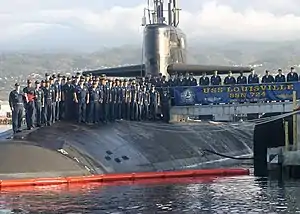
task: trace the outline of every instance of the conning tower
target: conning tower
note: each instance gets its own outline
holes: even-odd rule
[[[177,0],[169,0],[167,10],[164,10],[164,4],[163,0],[153,0],[152,5],[150,5],[150,1],[148,1],[148,7],[144,11],[144,16],[142,20],[142,25],[146,27],[144,29],[143,46],[144,44],[143,50],[146,74],[147,75],[157,76],[160,72],[164,75],[168,76],[167,70],[169,65],[175,63],[186,63],[186,35],[178,28],[179,22],[179,10],[177,4]],[[166,20],[164,14],[166,11],[168,15]]]

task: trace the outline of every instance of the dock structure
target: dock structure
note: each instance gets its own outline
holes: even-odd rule
[[[288,114],[277,115],[273,113],[266,114],[266,119],[269,115],[270,120],[265,119],[263,123],[255,126],[254,135],[254,145],[253,149],[254,157],[254,174],[257,176],[268,176],[280,178],[300,178],[300,112],[298,102],[294,98],[293,105],[293,109],[292,113]]]

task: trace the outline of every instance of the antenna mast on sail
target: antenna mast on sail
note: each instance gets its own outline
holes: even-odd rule
[[[145,26],[149,24],[166,24],[166,19],[164,15],[165,12],[167,12],[167,24],[171,26],[177,27],[179,24],[179,13],[180,9],[178,7],[178,3],[177,5],[178,0],[168,0],[168,6],[167,10],[164,10],[164,1],[162,0],[152,0],[152,4],[151,5],[150,0],[148,0],[147,4],[147,8],[144,9],[144,15],[142,19],[142,26]]]

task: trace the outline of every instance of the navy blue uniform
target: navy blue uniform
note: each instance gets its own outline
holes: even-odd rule
[[[274,81],[274,77],[271,75],[264,75],[262,79],[262,83],[273,83]]]
[[[208,86],[209,84],[209,78],[206,76],[201,76],[199,79],[199,85],[202,86]]]
[[[282,83],[282,82],[286,82],[286,80],[285,76],[281,74],[282,75],[278,74],[275,76],[275,82]]]
[[[185,86],[185,81],[182,79],[178,79],[177,84],[177,86]]]
[[[58,121],[61,119],[61,114],[62,114],[61,110],[62,110],[61,104],[61,100],[62,86],[59,82],[57,82],[53,85],[55,92],[55,97],[56,95],[54,104],[55,116],[55,120]]]
[[[140,121],[142,120],[143,102],[144,104],[143,99],[143,92],[140,90],[138,90],[137,93],[137,120]]]
[[[294,82],[298,81],[298,74],[294,72],[289,72],[287,75],[287,82]]]
[[[44,111],[44,120],[48,126],[50,126],[53,120],[53,103],[55,99],[55,92],[53,88],[54,87],[47,87],[49,88],[44,88],[44,96],[45,104]]]
[[[236,84],[236,79],[232,76],[226,76],[224,80],[224,85],[231,85]]]
[[[211,85],[221,85],[221,78],[218,74],[217,76],[212,76],[211,79]]]
[[[237,84],[247,84],[247,80],[246,76],[241,75],[237,77]]]
[[[105,109],[103,108],[105,108],[104,104],[105,106],[104,99],[105,101],[104,87],[103,85],[99,85],[98,87],[99,95],[99,109],[98,113],[99,117],[99,121],[104,122],[105,122],[104,113],[105,113]]]
[[[76,104],[77,122],[81,123],[81,122],[85,123],[86,121],[86,110],[88,95],[88,90],[85,86],[81,87],[82,86],[78,86],[75,88],[75,92],[77,99],[78,102]]]
[[[143,104],[142,119],[144,120],[148,120],[149,118],[149,114],[150,98],[150,93],[148,91],[144,90],[143,95]]]
[[[169,123],[170,117],[170,110],[169,99],[169,95],[167,91],[164,91],[162,94],[161,100],[161,104],[163,117],[164,122]]]
[[[116,118],[118,119],[122,119],[122,105],[123,97],[122,88],[121,86],[117,86],[116,88],[117,92],[117,96],[116,100],[117,98],[116,105]]]
[[[130,106],[130,119],[132,120],[136,120],[137,118],[138,113],[137,112],[137,91],[135,87],[133,85],[131,88]]]
[[[110,87],[109,87],[105,85],[104,87],[103,85],[104,98],[104,102],[103,107],[104,105],[103,112],[103,118],[104,122],[107,122],[109,118],[109,112],[110,108],[109,110],[110,98]]]
[[[42,122],[42,107],[44,104],[44,91],[40,88],[36,89],[35,90],[35,110],[36,120],[36,124],[39,128],[41,126]]]
[[[25,111],[26,109],[25,115],[26,113],[26,118],[27,128],[30,129],[34,126],[33,125],[35,118],[34,111],[35,113],[35,104],[34,99],[35,89],[32,87],[25,87],[23,90],[23,92],[27,95],[28,101],[25,105]]]
[[[88,105],[89,109],[89,122],[94,123],[98,123],[100,118],[99,117],[99,108],[100,102],[99,104],[100,99],[100,95],[99,90],[98,88],[91,88],[89,91],[89,97],[90,101]]]
[[[64,109],[65,115],[64,113],[65,119],[70,120],[74,118],[74,103],[73,94],[75,89],[74,85],[73,85],[69,83],[65,83],[67,84],[63,85],[62,90],[64,101]]]
[[[256,84],[257,83],[258,85],[259,81],[259,78],[257,74],[250,74],[248,77],[248,84]]]
[[[150,91],[150,112],[152,120],[156,120],[157,111],[158,111],[159,98],[159,94],[155,89],[154,91]]]
[[[110,91],[110,119],[111,121],[115,121],[116,117],[117,102],[118,92],[116,87],[114,86],[113,86]]]
[[[21,93],[15,90],[14,90],[10,92],[9,97],[9,103],[10,107],[12,110],[12,124],[13,132],[15,133],[21,131],[21,128],[23,116],[24,101],[24,97],[23,93]]]

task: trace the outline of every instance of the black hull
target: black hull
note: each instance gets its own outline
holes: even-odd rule
[[[242,130],[223,124],[198,123],[184,124],[170,124],[143,122],[122,121],[104,125],[77,125],[63,122],[59,122],[50,127],[46,127],[19,134],[13,140],[6,140],[0,143],[0,179],[13,178],[46,177],[51,177],[111,173],[152,171],[175,170],[191,168],[208,168],[219,167],[241,161],[225,158],[207,151],[212,151],[230,156],[244,156],[252,154],[252,130]]]

